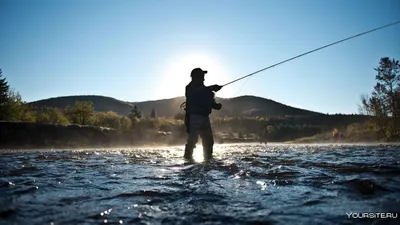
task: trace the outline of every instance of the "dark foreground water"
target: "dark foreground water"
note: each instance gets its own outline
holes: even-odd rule
[[[201,148],[196,150],[195,163],[189,163],[182,160],[183,151],[178,148],[70,150],[22,151],[0,151],[0,224],[201,224],[379,224],[400,224],[400,220],[386,217],[400,217],[400,146],[391,145],[257,145],[243,144],[241,145],[217,145],[215,151],[215,159],[208,162],[202,162]]]

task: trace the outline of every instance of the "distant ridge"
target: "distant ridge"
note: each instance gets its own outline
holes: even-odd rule
[[[69,96],[55,97],[32,102],[29,103],[38,107],[53,107],[64,108],[69,105],[74,105],[76,101],[89,101],[93,102],[93,104],[95,111],[103,112],[104,111],[109,111],[111,110],[119,114],[123,115],[127,115],[133,105],[132,103],[121,101],[117,99],[110,97],[105,96],[89,95],[77,95],[73,96]]]
[[[122,115],[128,115],[133,106],[136,105],[145,115],[149,115],[152,109],[154,108],[158,116],[169,117],[173,117],[178,113],[183,112],[179,107],[181,103],[185,101],[185,97],[179,97],[156,100],[143,101],[139,102],[126,102],[111,97],[94,95],[76,95],[74,96],[68,96],[56,97],[30,102],[30,104],[39,107],[56,107],[63,108],[69,105],[73,105],[77,101],[92,101],[94,106],[95,111],[113,111]],[[231,98],[217,98],[217,101],[221,103],[224,107],[219,111],[214,111],[213,113],[219,116],[267,116],[290,115],[317,115],[322,113],[293,107],[268,99],[260,97],[248,95]]]

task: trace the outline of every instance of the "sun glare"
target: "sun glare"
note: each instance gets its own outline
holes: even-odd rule
[[[204,160],[203,152],[203,148],[201,144],[199,145],[197,144],[193,151],[193,159],[197,162],[203,162]]]
[[[190,74],[193,68],[200,68],[209,72],[205,75],[205,85],[221,84],[221,85],[227,82],[226,70],[224,68],[218,60],[206,54],[190,54],[182,55],[176,58],[171,58],[166,69],[163,71],[162,78],[160,81],[160,90],[167,95],[169,95],[164,97],[169,97],[184,96],[185,92],[185,86],[191,81]],[[222,90],[216,94],[218,97]],[[226,91],[224,94],[227,95]]]

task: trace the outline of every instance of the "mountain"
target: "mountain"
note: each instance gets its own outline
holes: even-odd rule
[[[29,103],[36,107],[46,107],[44,106],[51,107],[64,108],[69,105],[74,105],[76,101],[89,101],[93,102],[93,104],[95,111],[107,111],[111,110],[119,114],[123,115],[127,115],[133,106],[134,105],[128,102],[124,102],[114,98],[102,96],[88,95],[82,95],[80,96],[67,96],[51,98],[32,102]]]
[[[126,102],[110,97],[90,95],[86,96],[80,95],[82,96],[69,96],[50,98],[29,103],[35,106],[40,107],[46,106],[63,108],[69,105],[73,105],[77,101],[92,101],[95,111],[113,111],[122,115],[128,115],[133,106],[135,105],[146,115],[150,115],[153,108],[155,109],[157,116],[172,117],[178,113],[183,112],[180,108],[181,103],[185,101],[185,97],[179,97],[149,101],[137,102]],[[217,102],[220,102],[223,106],[221,110],[212,112],[216,115],[221,116],[262,116],[285,115],[316,115],[321,113],[311,111],[288,106],[272,100],[254,96],[239,96],[241,97],[229,98],[216,98]]]
[[[268,99],[255,96],[239,96],[241,97],[229,98],[226,99],[220,98],[216,100],[221,103],[224,107],[216,114],[220,114],[220,116],[266,116],[289,115],[316,115],[321,113],[311,111],[297,108],[293,107]]]

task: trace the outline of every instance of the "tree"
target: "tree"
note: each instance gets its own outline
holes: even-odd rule
[[[140,119],[142,118],[142,114],[136,105],[133,105],[135,106],[131,109],[129,114],[128,117],[130,119],[131,123],[130,124],[132,130],[136,125],[139,120]]]
[[[128,117],[124,116],[123,116],[121,117],[120,118],[120,129],[127,130],[130,128],[131,128],[131,121]]]
[[[120,127],[120,117],[116,112],[110,111],[106,111],[108,112],[102,112],[96,113],[96,125],[101,126],[108,127],[116,129],[119,129]]]
[[[0,120],[15,121],[34,121],[34,117],[32,108],[30,105],[23,101],[20,94],[12,89],[11,90],[6,78],[2,78],[2,71],[0,68]]]
[[[156,118],[156,113],[154,108],[153,108],[150,115],[150,118]]]
[[[92,119],[94,112],[93,103],[88,101],[81,102],[77,101],[75,105],[76,109],[76,112],[79,117],[80,124],[85,125]]]
[[[129,118],[135,118],[139,119],[142,118],[142,114],[141,112],[136,105],[131,109],[131,110],[129,114]]]
[[[6,78],[2,78],[2,71],[0,68],[0,120],[6,120],[8,116],[9,112],[8,105],[9,107],[9,95],[8,97],[9,91],[9,86],[7,80],[6,82]]]
[[[67,119],[59,108],[47,108],[45,112],[46,112],[49,118],[49,122],[55,124],[67,124],[69,123],[68,119]]]
[[[82,125],[86,125],[90,123],[93,119],[94,113],[93,103],[89,101],[76,101],[74,106],[68,106],[66,110],[66,112],[69,118],[73,123],[77,123]]]
[[[399,135],[398,127],[399,121],[399,113],[400,77],[400,65],[398,60],[393,59],[391,60],[387,57],[382,57],[379,63],[379,67],[374,69],[378,72],[375,78],[377,81],[371,96],[365,95],[361,96],[361,112],[367,114],[374,116],[374,121],[379,128],[380,135],[390,138]]]
[[[44,124],[51,123],[51,121],[50,116],[46,110],[45,111],[37,112],[36,113],[36,123],[42,123]]]
[[[35,120],[33,111],[32,106],[23,101],[21,95],[17,92],[13,90],[9,90],[8,97],[8,101],[6,106],[7,110],[7,115],[6,119],[9,121],[27,121],[31,122]]]

